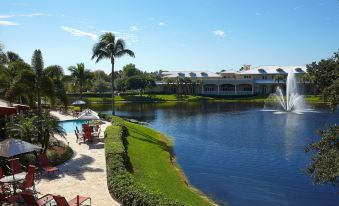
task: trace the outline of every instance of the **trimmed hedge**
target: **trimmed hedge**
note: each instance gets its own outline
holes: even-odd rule
[[[112,117],[112,126],[107,127],[105,131],[105,150],[107,173],[107,182],[109,190],[114,196],[114,197],[124,205],[133,206],[170,206],[185,205],[176,201],[167,199],[160,194],[150,191],[135,182],[132,174],[127,169],[130,164],[128,156],[126,149],[126,138],[128,134],[128,130],[124,124],[124,120],[118,117]]]

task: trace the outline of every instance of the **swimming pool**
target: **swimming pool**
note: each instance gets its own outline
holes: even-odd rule
[[[64,127],[65,132],[68,133],[73,133],[76,127],[78,127],[80,129],[82,128],[82,124],[83,124],[87,121],[85,120],[68,120],[64,121],[60,121],[59,124],[63,129]]]

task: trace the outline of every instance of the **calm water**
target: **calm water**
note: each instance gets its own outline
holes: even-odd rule
[[[304,147],[309,143],[317,139],[316,130],[325,126],[329,123],[339,123],[339,115],[329,113],[326,109],[317,108],[318,113],[307,113],[302,115],[292,114],[276,114],[260,111],[264,106],[260,104],[216,103],[179,103],[135,104],[118,105],[117,114],[130,117],[148,122],[150,126],[170,136],[175,141],[174,150],[178,161],[191,183],[220,203],[228,202],[232,206],[241,206],[254,205],[258,206],[291,205],[299,206],[304,205],[313,206],[326,205],[330,206],[339,205],[339,192],[330,186],[313,185],[310,178],[303,171],[310,159],[304,152]],[[96,110],[108,113],[110,106],[102,107],[92,107]]]
[[[85,120],[69,120],[65,121],[60,121],[59,125],[63,127],[67,134],[68,133],[74,133],[74,129],[75,130],[77,126],[79,130],[80,129],[82,128],[82,124],[86,123],[85,122]]]

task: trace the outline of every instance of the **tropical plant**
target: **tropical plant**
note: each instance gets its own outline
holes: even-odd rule
[[[23,59],[16,53],[11,51],[7,51],[7,52],[6,54],[8,63],[11,63],[17,61],[23,61]]]
[[[321,138],[320,141],[311,144],[306,148],[306,152],[312,152],[313,155],[311,159],[311,162],[306,171],[313,178],[314,182],[320,184],[324,184],[329,183],[336,187],[339,187],[339,125],[332,125],[327,129],[323,130],[319,130],[318,132]]]
[[[60,126],[57,119],[51,116],[47,113],[45,113],[38,119],[40,125],[41,123],[42,133],[42,138],[38,140],[41,144],[43,153],[47,153],[46,152],[50,144],[50,139],[51,137],[55,137],[55,135],[58,135],[64,138],[67,133],[66,133],[62,126]]]
[[[37,120],[37,116],[30,117],[18,116],[16,120],[8,122],[8,124],[6,126],[8,136],[14,138],[18,138],[28,142],[33,142],[35,139],[37,132],[37,128],[35,124],[36,120]]]
[[[318,62],[311,62],[313,63],[307,65],[307,71],[309,74],[312,81],[318,92],[323,92],[325,88],[326,88],[339,78],[339,52],[335,52],[333,56],[327,59],[323,59]]]
[[[8,60],[7,61],[7,56],[5,52],[4,53],[4,48],[3,44],[0,43],[0,66],[2,66],[6,64]]]
[[[45,72],[46,76],[47,76],[53,80],[55,87],[55,94],[57,99],[63,104],[66,109],[68,105],[69,104],[67,95],[65,85],[63,82],[64,76],[63,69],[61,66],[57,65],[51,65],[53,66],[48,66],[45,70]]]
[[[116,40],[116,39],[115,35],[110,32],[103,34],[100,38],[99,42],[94,45],[92,50],[93,50],[92,60],[96,58],[96,63],[97,63],[103,59],[108,59],[111,61],[112,69],[111,73],[112,105],[112,114],[115,115],[115,103],[114,96],[115,98],[114,89],[114,69],[115,59],[123,56],[127,54],[128,55],[132,57],[135,57],[134,52],[126,48],[124,40],[120,39]]]
[[[76,64],[76,66],[71,66],[67,69],[71,72],[71,76],[73,77],[73,81],[74,85],[75,85],[79,88],[80,98],[81,99],[82,99],[82,95],[85,87],[88,81],[91,77],[91,75],[90,71],[85,69],[84,63],[78,63],[80,64]]]
[[[27,99],[32,107],[35,105],[35,101],[37,101],[37,108],[38,114],[41,114],[41,97],[48,97],[51,103],[54,104],[55,98],[54,84],[51,78],[50,78],[44,74],[43,66],[43,62],[42,55],[40,50],[35,50],[32,57],[32,69],[25,69],[16,77],[15,77],[13,82],[10,86],[8,90],[6,91],[5,98],[12,102],[19,99],[23,98]]]

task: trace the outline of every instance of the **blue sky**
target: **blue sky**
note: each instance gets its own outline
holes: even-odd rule
[[[328,57],[339,48],[339,1],[335,0],[224,0],[118,0],[114,1],[56,0],[1,0],[0,15],[0,41],[5,45],[5,49],[17,52],[29,63],[34,49],[42,49],[45,66],[56,64],[63,66],[65,70],[68,66],[83,62],[88,69],[102,69],[109,73],[110,65],[109,60],[96,64],[91,59],[91,48],[101,34],[106,31],[114,31],[117,36],[126,39],[127,47],[135,52],[136,58],[124,57],[117,60],[116,68],[121,69],[125,64],[132,63],[136,64],[138,68],[148,71],[163,70],[202,70],[219,71],[223,69],[238,69],[244,64],[250,64],[254,66],[265,65],[302,65]]]

